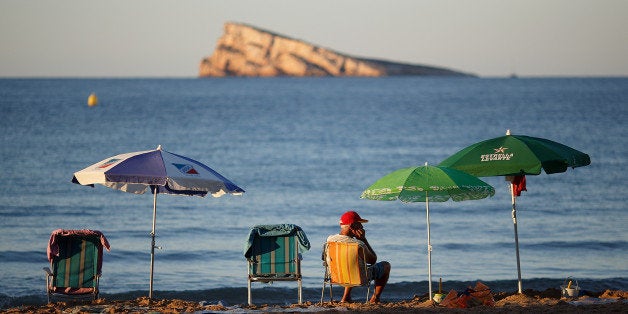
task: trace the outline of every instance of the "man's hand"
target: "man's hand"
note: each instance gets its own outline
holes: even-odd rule
[[[365,233],[366,233],[364,229],[355,229],[354,228],[353,233],[356,239],[363,240],[365,240]]]
[[[361,241],[365,244],[368,249],[365,252],[366,258],[366,262],[369,264],[374,264],[377,260],[377,256],[366,239],[365,234],[366,236],[366,232],[363,227],[361,223],[355,223],[350,226],[350,228],[351,234],[357,239]]]
[[[355,238],[364,242],[366,240],[365,235],[366,232],[365,231],[361,223],[356,223],[353,223],[350,227],[352,234]]]

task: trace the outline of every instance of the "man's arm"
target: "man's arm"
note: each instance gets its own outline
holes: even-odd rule
[[[371,265],[376,263],[377,259],[377,256],[373,249],[371,247],[366,238],[361,238],[363,239],[359,239],[366,245],[367,249],[365,250],[365,254],[366,262]]]
[[[377,256],[365,236],[365,230],[363,229],[355,229],[357,230],[353,230],[353,235],[354,233],[355,238],[361,241],[365,244],[366,248],[365,253],[366,262],[369,264],[375,264],[377,260]]]

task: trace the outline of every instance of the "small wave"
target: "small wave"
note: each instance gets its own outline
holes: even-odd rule
[[[70,208],[66,207],[61,210],[54,206],[32,206],[3,206],[0,211],[1,215],[7,217],[17,217],[50,216],[70,216],[74,215],[89,216],[93,216],[97,214],[97,211],[92,208],[88,207],[74,208]]]
[[[441,245],[444,249],[448,250],[467,251],[471,250],[475,251],[480,250],[485,250],[497,248],[499,249],[504,248],[508,248],[512,247],[512,243],[508,242],[493,242],[491,243],[445,243]]]
[[[45,250],[44,252],[40,251],[0,251],[0,259],[4,262],[9,262],[32,263],[43,263],[47,262]]]
[[[572,248],[592,250],[593,251],[613,249],[626,249],[628,246],[628,241],[608,241],[604,242],[600,241],[549,241],[547,242],[528,244],[522,244],[522,247],[532,249],[548,249],[552,250],[557,249],[567,249]]]

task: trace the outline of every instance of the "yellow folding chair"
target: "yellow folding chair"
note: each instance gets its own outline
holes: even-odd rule
[[[333,302],[332,286],[335,284],[345,287],[367,286],[366,301],[367,303],[370,292],[370,288],[371,278],[370,278],[364,250],[356,243],[336,242],[327,242],[324,247],[323,252],[323,263],[325,270],[322,293],[321,294],[321,304],[323,301],[326,285],[329,284],[329,291],[330,301]]]

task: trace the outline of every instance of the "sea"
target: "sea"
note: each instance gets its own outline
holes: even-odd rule
[[[628,290],[628,238],[627,183],[624,173],[628,167],[628,77],[487,78],[430,77],[324,78],[150,78],[98,79],[86,78],[0,79],[0,308],[46,302],[44,267],[49,266],[45,251],[51,232],[57,228],[102,230],[112,246],[105,254],[100,289],[104,299],[127,299],[148,295],[153,195],[135,195],[99,186],[93,188],[70,183],[74,172],[116,154],[154,149],[158,147],[203,162],[247,191],[241,196],[226,195],[219,198],[158,195],[157,206],[154,298],[175,298],[238,306],[247,301],[247,264],[242,251],[251,227],[258,224],[291,223],[302,227],[312,245],[302,258],[304,300],[319,302],[323,279],[321,249],[327,236],[338,232],[338,220],[343,211],[354,210],[367,220],[366,235],[380,259],[392,263],[390,279],[381,300],[387,301],[408,299],[428,293],[426,204],[360,199],[361,193],[379,178],[399,168],[436,164],[470,144],[510,133],[551,139],[591,155],[591,164],[561,173],[527,176],[527,189],[516,199],[523,289],[557,289],[570,279],[584,291]],[[503,177],[485,177],[497,192],[491,198],[471,201],[430,203],[433,288],[460,291],[480,280],[494,291],[517,291],[517,269],[509,187]],[[257,304],[291,304],[297,301],[297,284],[291,281],[269,284],[253,283],[253,301]],[[95,92],[100,103],[89,108],[87,97]],[[362,298],[363,288],[355,288],[354,299]]]

